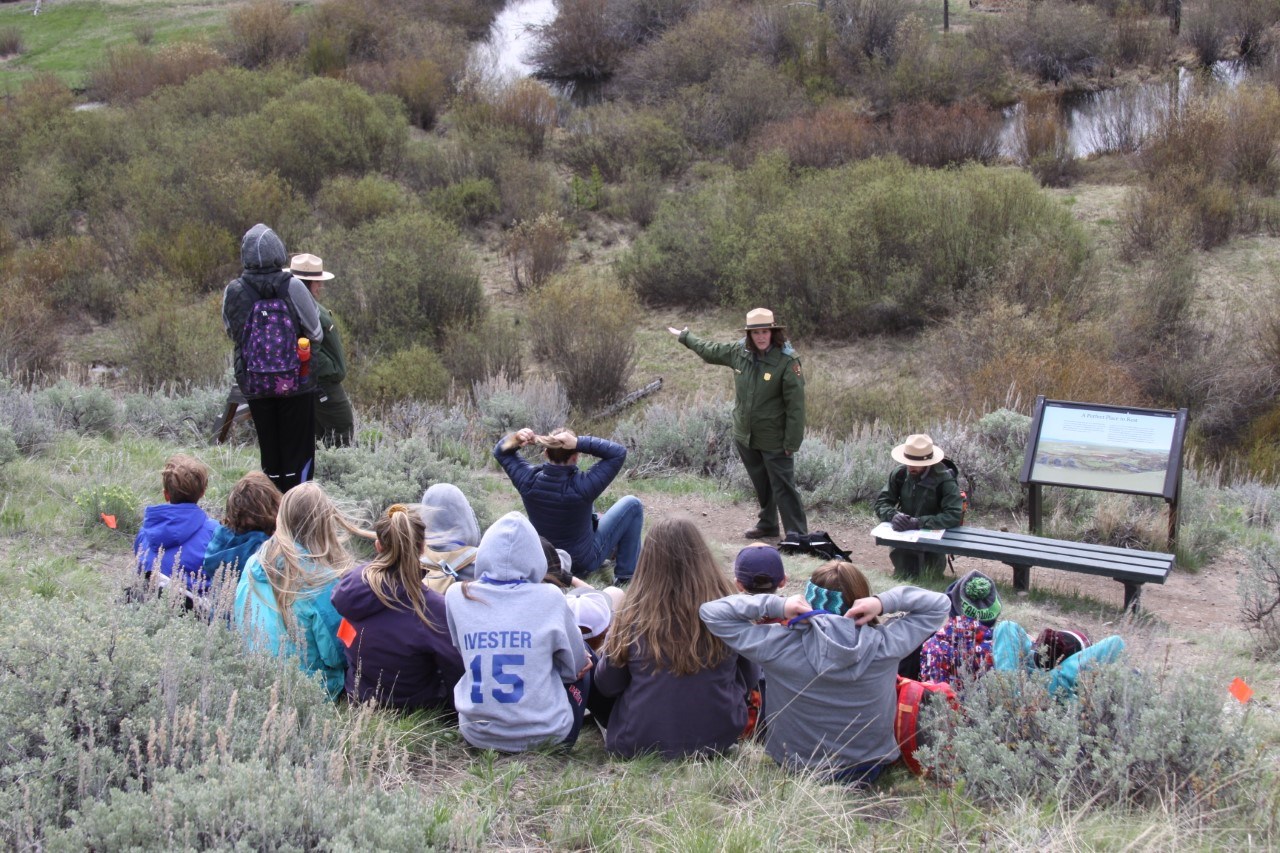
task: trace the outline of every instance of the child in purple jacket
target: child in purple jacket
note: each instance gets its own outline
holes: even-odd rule
[[[444,597],[423,585],[424,570],[419,558],[425,543],[425,526],[418,512],[395,503],[375,524],[377,558],[343,577],[331,594],[334,608],[354,630],[354,638],[346,633],[346,693],[353,702],[374,701],[404,710],[433,709],[453,710],[452,691],[464,673],[463,662],[448,633]]]

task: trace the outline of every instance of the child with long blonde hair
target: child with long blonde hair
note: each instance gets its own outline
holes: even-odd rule
[[[625,757],[652,751],[669,758],[727,750],[737,742],[747,722],[747,699],[758,680],[758,669],[710,632],[698,618],[699,605],[733,593],[734,586],[718,564],[692,518],[681,516],[659,520],[647,533],[626,599],[614,618],[593,687],[606,696],[618,697],[609,718],[606,742],[608,751]]]
[[[406,710],[429,709],[453,709],[452,690],[465,673],[461,657],[449,636],[443,595],[424,586],[424,567],[420,560],[426,537],[426,527],[418,510],[395,503],[374,523],[376,558],[341,579],[330,597],[335,610],[354,628],[355,636],[346,646],[346,689],[349,699],[362,702],[370,700]]]
[[[834,780],[858,784],[869,783],[900,754],[893,727],[897,698],[896,681],[898,663],[944,622],[951,605],[946,595],[903,585],[873,596],[864,574],[850,562],[832,560],[815,570],[803,593],[784,600],[776,596],[732,595],[703,605],[699,614],[710,631],[744,656],[761,664],[768,682],[766,750],[777,762],[791,769],[807,769],[830,775]],[[906,614],[884,624],[878,623],[881,612]],[[760,620],[784,618],[785,624],[759,624]]]
[[[277,655],[297,655],[303,671],[322,674],[329,695],[336,699],[344,689],[346,658],[336,634],[341,620],[330,601],[331,588],[353,567],[354,559],[346,544],[351,534],[368,535],[347,517],[316,482],[300,484],[284,494],[280,504],[275,532],[249,560],[236,588],[234,622],[251,649],[265,650]]]

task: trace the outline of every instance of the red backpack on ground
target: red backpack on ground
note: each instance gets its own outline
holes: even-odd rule
[[[898,695],[897,708],[894,719],[895,736],[900,748],[902,760],[915,775],[924,775],[923,768],[915,757],[919,736],[919,719],[922,707],[926,708],[943,700],[954,709],[959,711],[959,703],[953,688],[945,682],[923,682],[899,676],[897,680]]]

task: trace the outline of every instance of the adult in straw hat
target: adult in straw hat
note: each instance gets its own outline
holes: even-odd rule
[[[323,260],[317,256],[305,253],[293,256],[289,266],[293,275],[304,282],[316,301],[324,336],[318,347],[313,347],[310,370],[319,387],[315,409],[315,436],[327,446],[347,447],[351,444],[354,432],[354,414],[352,404],[342,385],[347,369],[341,336],[331,313],[319,300],[325,283],[335,278],[334,274],[324,269]]]
[[[733,343],[712,343],[698,338],[685,329],[667,329],[707,363],[728,366],[734,369],[736,398],[733,422],[735,446],[755,489],[760,509],[757,524],[743,535],[750,540],[778,537],[780,514],[783,532],[801,534],[808,533],[805,511],[794,481],[794,456],[803,441],[805,422],[804,380],[800,358],[786,339],[784,327],[776,322],[772,310],[757,307],[747,313],[743,338]]]
[[[886,486],[877,497],[875,511],[880,520],[891,524],[895,531],[951,528],[962,524],[963,504],[955,474],[943,463],[946,453],[926,434],[914,434],[893,449],[890,455],[898,465],[890,475]],[[945,555],[929,554],[893,548],[889,553],[896,577],[917,578],[922,568],[940,576],[945,568]]]

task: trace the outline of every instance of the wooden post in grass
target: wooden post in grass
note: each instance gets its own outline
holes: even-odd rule
[[[944,32],[949,32],[949,0],[943,0],[943,26]]]

